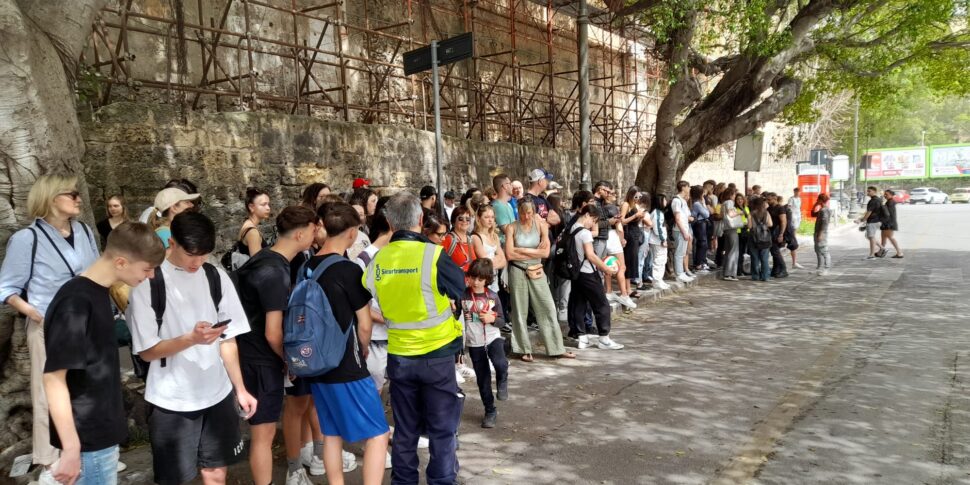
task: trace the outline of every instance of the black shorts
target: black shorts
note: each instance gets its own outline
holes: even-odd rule
[[[258,403],[256,413],[247,421],[251,425],[274,423],[279,421],[282,411],[284,393],[283,386],[284,377],[282,368],[268,365],[240,363],[240,367],[244,384],[247,391],[256,398]]]
[[[239,427],[239,421],[234,394],[230,392],[225,399],[215,405],[199,411],[185,412],[170,411],[156,406],[150,406],[148,420],[153,459],[154,481],[160,485],[178,485],[196,478],[199,468],[218,468],[238,463],[242,458],[243,445]]]
[[[295,377],[292,381],[292,386],[285,388],[285,395],[297,397],[313,395],[312,394],[310,383],[303,378]]]

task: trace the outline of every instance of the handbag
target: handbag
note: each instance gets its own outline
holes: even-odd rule
[[[733,217],[728,216],[725,220],[729,229],[736,229],[740,228],[743,224],[742,218],[739,214]]]
[[[538,263],[532,265],[526,266],[513,262],[512,265],[517,268],[525,272],[528,278],[534,280],[541,279],[545,277],[543,265]]]

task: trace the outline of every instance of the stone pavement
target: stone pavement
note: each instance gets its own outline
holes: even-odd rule
[[[970,395],[966,391],[969,335],[965,321],[970,309],[970,253],[970,208],[950,206],[900,207],[901,238],[907,258],[864,261],[864,240],[851,226],[831,238],[835,267],[829,277],[817,277],[812,270],[796,271],[787,279],[768,282],[703,280],[701,285],[645,305],[629,315],[616,314],[614,338],[628,347],[621,351],[583,350],[575,361],[538,358],[532,365],[514,359],[510,373],[510,401],[499,402],[499,426],[487,431],[479,427],[483,411],[473,382],[463,385],[468,394],[461,431],[461,481],[468,484],[839,483],[970,483]],[[150,459],[144,447],[123,454],[130,467],[122,483],[147,483]],[[250,483],[244,464],[231,470],[230,483]],[[799,259],[809,268],[815,256],[807,246]],[[347,474],[347,484],[360,483],[360,471]]]

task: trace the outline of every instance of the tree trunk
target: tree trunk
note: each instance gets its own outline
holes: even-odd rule
[[[81,175],[79,190],[87,201],[87,191],[80,162],[84,146],[75,109],[73,80],[76,64],[85,41],[91,32],[94,19],[108,0],[0,0],[0,82],[0,253],[0,259],[4,256],[6,241],[12,233],[27,224],[26,199],[33,181],[42,174],[57,171]],[[23,328],[15,328],[12,314],[6,306],[0,318],[0,470],[5,477],[14,455],[29,450],[30,424],[29,363]],[[90,208],[86,208],[86,215],[90,220]]]

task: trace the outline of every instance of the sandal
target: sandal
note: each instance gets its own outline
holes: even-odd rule
[[[530,363],[534,361],[534,357],[530,354],[524,354],[519,358],[523,361],[526,362],[530,362]]]
[[[558,359],[561,358],[570,359],[574,359],[577,357],[575,353],[567,351],[563,354],[558,355],[553,357]]]

